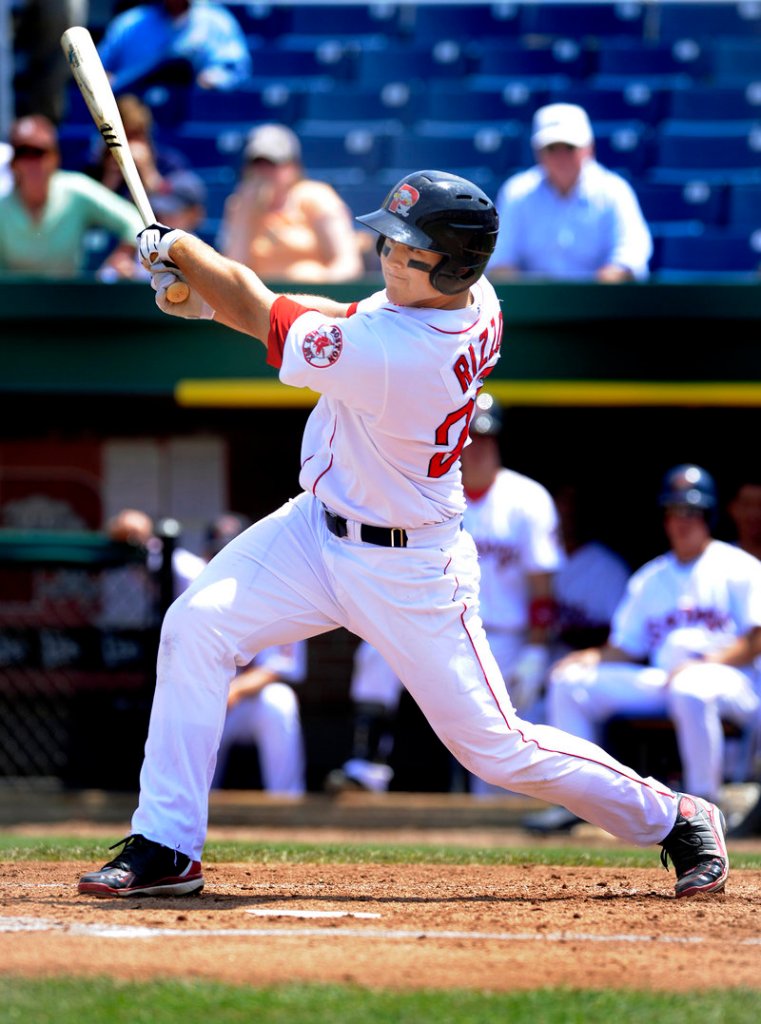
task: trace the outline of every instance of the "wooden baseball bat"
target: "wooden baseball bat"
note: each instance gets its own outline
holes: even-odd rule
[[[62,34],[61,43],[72,73],[90,113],[107,146],[111,151],[122,173],[126,185],[146,227],[157,222],[132,154],[113,91],[90,32],[84,27],[71,27]],[[174,303],[184,301],[189,296],[189,288],[186,282],[178,281],[169,286],[166,293],[168,300]]]

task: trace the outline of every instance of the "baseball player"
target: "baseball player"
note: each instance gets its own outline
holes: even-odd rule
[[[517,717],[479,615],[479,572],[475,543],[461,524],[465,505],[459,460],[481,386],[498,361],[502,340],[502,315],[496,293],[483,274],[497,238],[498,222],[493,202],[472,182],[441,171],[418,171],[397,182],[378,209],[357,219],[376,232],[385,288],[357,303],[274,293],[253,273],[185,232],[155,224],[139,234],[141,257],[154,274],[157,304],[171,316],[210,318],[263,342],[282,383],[321,394],[304,428],[299,495],[230,542],[171,607],[163,620],[156,688],[132,830],[111,862],[79,879],[79,892],[102,896],[183,895],[203,887],[201,857],[207,829],[208,793],[225,716],[228,689],[237,669],[264,648],[344,627],[374,645],[410,691],[439,737],[469,771],[506,788],[560,804],[632,844],[660,844],[674,864],[678,897],[718,891],[724,888],[730,866],[719,808],[640,776],[588,741]],[[189,298],[171,307],[165,294],[178,270],[190,286]]]
[[[224,783],[230,752],[235,745],[256,745],[263,788],[273,794],[298,797],[305,793],[305,756],[299,704],[293,685],[301,684],[306,676],[307,654],[305,641],[268,647],[257,653],[251,663],[239,669],[229,689],[227,700],[227,712],[218,751],[212,788],[220,788]],[[207,527],[205,541],[205,556],[208,561],[216,556],[228,543],[251,525],[249,518],[237,512],[227,511],[217,516]]]
[[[588,740],[595,741],[600,725],[616,713],[670,717],[675,728],[686,789],[710,800],[716,800],[723,780],[724,754],[723,718],[745,728],[755,720],[760,706],[754,660],[761,649],[761,563],[747,552],[711,537],[711,524],[718,504],[714,482],[707,470],[691,463],[673,468],[666,475],[659,498],[671,551],[645,564],[631,577],[624,597],[615,611],[609,641],[603,646],[572,653],[557,663],[551,672],[548,699],[548,720]]]
[[[218,752],[212,789],[223,785],[230,752],[236,744],[254,744],[257,749],[263,788],[269,793],[300,798],[305,792],[305,757],[298,699],[292,685],[302,683],[306,674],[306,641],[267,647],[255,656],[251,664],[238,673],[229,690],[226,717]]]
[[[462,453],[462,476],[466,502],[462,525],[472,536],[478,552],[480,568],[480,612],[490,646],[506,682],[514,709],[533,722],[541,716],[540,695],[549,665],[554,613],[553,578],[564,561],[558,534],[558,516],[551,496],[542,484],[502,465],[498,439],[502,429],[502,413],[492,394],[480,392],[470,427],[471,442]],[[357,747],[337,775],[328,776],[328,789],[338,788],[342,775],[347,783],[374,790],[387,789],[393,772],[384,761],[384,745],[388,747],[388,723],[399,703],[402,685],[377,651],[363,641],[356,652],[350,692],[357,706]],[[469,789],[476,794],[492,793],[494,789],[476,776],[470,776]]]

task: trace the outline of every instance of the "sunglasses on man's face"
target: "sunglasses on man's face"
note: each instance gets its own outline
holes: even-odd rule
[[[22,145],[14,148],[14,159],[40,159],[47,155],[52,150],[32,146]]]

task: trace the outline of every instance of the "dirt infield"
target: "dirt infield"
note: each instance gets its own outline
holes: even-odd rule
[[[106,974],[121,979],[202,978],[254,985],[300,981],[347,983],[401,989],[458,987],[492,990],[526,989],[549,985],[677,990],[731,986],[761,987],[761,871],[735,871],[726,895],[678,901],[673,898],[673,876],[662,869],[450,866],[218,864],[205,867],[206,887],[202,895],[183,899],[99,900],[77,896],[76,879],[92,863],[20,863],[2,864],[0,894],[0,960],[3,974],[33,976]]]

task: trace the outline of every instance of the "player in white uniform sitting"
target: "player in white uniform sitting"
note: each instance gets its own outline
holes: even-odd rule
[[[553,579],[564,560],[558,534],[558,516],[551,496],[543,484],[502,465],[498,439],[502,429],[502,413],[492,394],[480,392],[470,427],[471,442],[462,453],[462,476],[466,499],[463,524],[475,541],[480,565],[480,609],[490,646],[506,682],[514,708],[530,721],[539,721],[542,713],[540,696],[550,660],[554,608]],[[377,650],[362,641],[355,654],[350,694],[356,706],[354,748],[348,761],[325,781],[329,791],[358,787],[377,791],[387,789],[393,774],[387,760],[393,741],[393,719],[401,698],[402,684]],[[467,788],[478,795],[493,793],[496,789],[472,774]]]
[[[635,571],[615,613],[609,640],[604,646],[571,653],[551,670],[548,694],[548,721],[594,742],[604,722],[618,713],[669,717],[674,725],[686,789],[711,801],[718,800],[724,769],[723,719],[745,728],[755,720],[759,709],[758,682],[754,664],[761,632],[761,562],[737,547],[712,538],[711,525],[717,506],[715,483],[709,473],[699,466],[685,463],[667,472],[659,499],[671,549]],[[574,818],[565,814],[555,817],[554,828],[571,828]],[[532,824],[538,829],[542,821],[538,817]]]
[[[377,232],[385,288],[357,303],[274,293],[251,271],[184,232],[155,224],[139,234],[141,258],[153,274],[159,308],[173,316],[214,319],[262,341],[283,383],[321,393],[304,429],[300,481],[302,493],[231,541],[165,615],[158,659],[158,676],[140,782],[140,799],[120,854],[79,881],[80,893],[112,897],[186,894],[203,888],[201,857],[207,830],[208,794],[225,717],[228,691],[237,669],[263,649],[344,627],[374,645],[406,685],[441,740],[467,769],[494,784],[566,807],[629,843],[660,844],[677,871],[676,894],[682,897],[721,891],[730,869],[719,808],[637,774],[588,741],[519,719],[488,643],[479,612],[479,570],[475,543],[461,523],[465,506],[459,456],[467,441],[477,394],[499,358],[503,330],[499,299],[483,273],[496,240],[499,222],[492,201],[473,182],[440,171],[418,171],[403,178],[387,195],[381,207],[359,220]],[[191,287],[187,300],[172,307],[165,294],[178,268]]]
[[[294,797],[301,797],[306,791],[304,750],[299,703],[292,685],[302,683],[306,675],[306,641],[273,646],[258,653],[249,666],[239,672],[229,689],[227,714],[219,747],[212,788],[220,788],[224,783],[232,748],[237,745],[254,745],[257,751],[263,789],[272,794]]]

